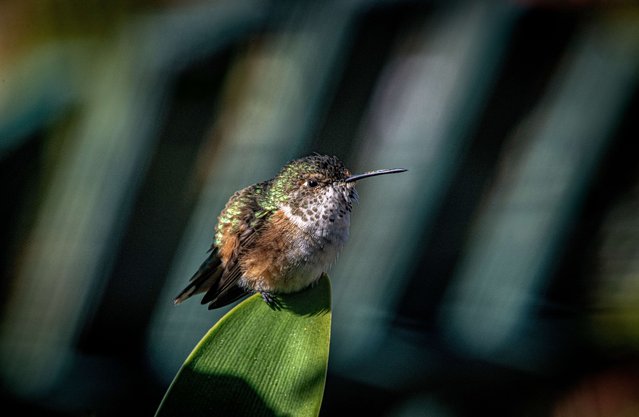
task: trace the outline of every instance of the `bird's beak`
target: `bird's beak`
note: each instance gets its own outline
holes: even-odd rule
[[[366,172],[361,174],[353,175],[349,177],[343,181],[347,183],[357,181],[364,178],[376,176],[404,172],[408,169],[400,168],[395,168],[393,169],[383,169],[372,171]]]

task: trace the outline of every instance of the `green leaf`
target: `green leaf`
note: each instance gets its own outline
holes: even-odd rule
[[[287,416],[293,417],[317,416],[320,409],[326,377],[330,336],[331,310],[330,282],[328,276],[323,275],[315,286],[296,294],[278,295],[281,308],[277,310],[270,308],[257,293],[245,300],[218,321],[194,349],[178,373],[168,390],[155,417],[182,416]]]

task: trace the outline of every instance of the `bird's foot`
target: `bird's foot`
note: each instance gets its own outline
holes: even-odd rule
[[[269,292],[263,291],[260,292],[262,298],[272,310],[280,310],[281,306],[280,302],[276,297],[276,296]]]

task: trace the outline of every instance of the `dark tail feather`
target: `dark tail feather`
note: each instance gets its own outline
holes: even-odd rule
[[[206,292],[215,284],[219,281],[222,274],[221,263],[217,253],[217,249],[214,249],[207,259],[202,264],[190,280],[190,282],[188,286],[182,290],[174,300],[174,304],[179,304],[195,294]]]
[[[225,306],[232,303],[237,300],[249,294],[249,293],[238,286],[234,286],[221,293],[211,301],[208,307],[209,310]],[[202,304],[206,304],[207,300],[206,302],[203,298]]]

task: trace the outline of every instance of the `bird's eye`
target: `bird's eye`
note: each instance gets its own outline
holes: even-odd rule
[[[316,187],[318,186],[318,182],[314,180],[308,180],[307,183],[308,186],[311,187]]]

